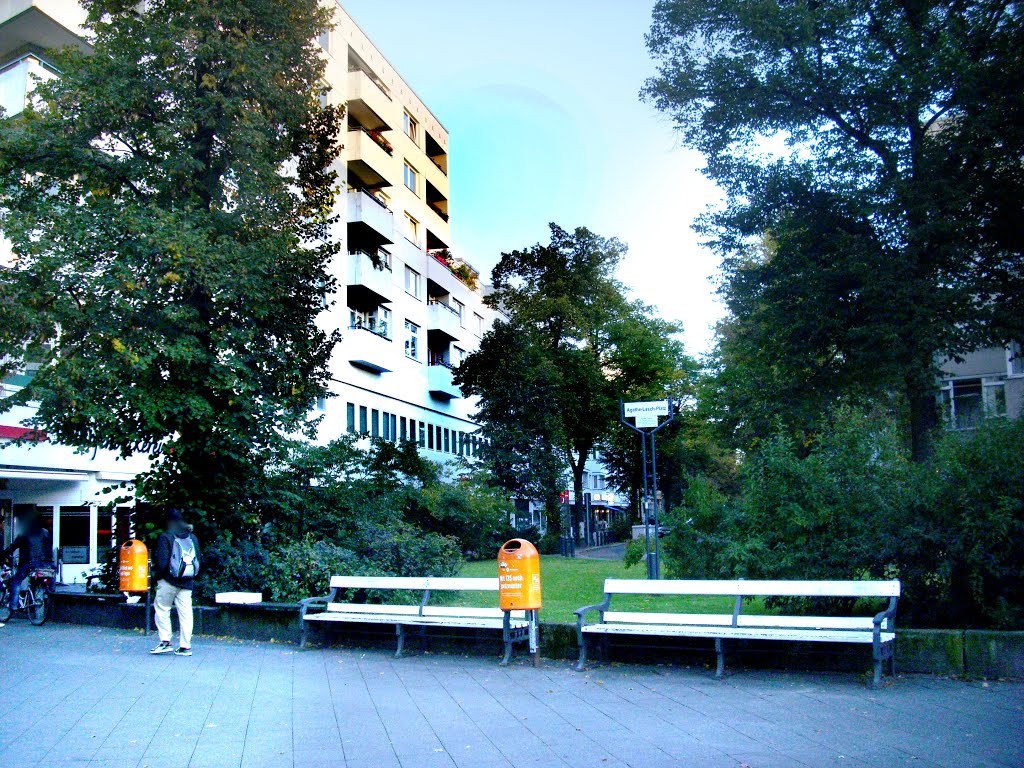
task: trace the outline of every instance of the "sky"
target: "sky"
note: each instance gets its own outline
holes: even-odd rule
[[[634,297],[654,306],[661,317],[683,323],[683,340],[691,356],[709,351],[714,323],[723,315],[712,280],[717,275],[719,260],[690,228],[695,218],[721,199],[717,188],[700,173],[703,157],[680,146],[669,120],[638,98],[642,84],[656,70],[644,44],[654,0],[341,0],[344,7],[449,131],[450,205],[453,251],[487,274],[502,253],[549,240],[549,221],[569,230],[582,225],[605,237],[616,236],[630,247],[617,275]]]

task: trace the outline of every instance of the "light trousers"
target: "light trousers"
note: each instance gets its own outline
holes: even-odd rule
[[[176,609],[179,623],[180,647],[191,648],[191,643],[193,626],[192,591],[174,586],[162,579],[157,584],[155,603],[155,621],[160,641],[170,642],[172,637],[171,610],[172,606]]]

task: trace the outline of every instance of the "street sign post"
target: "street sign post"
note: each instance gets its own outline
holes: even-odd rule
[[[643,497],[642,509],[644,517],[645,535],[645,551],[647,566],[648,579],[660,579],[659,511],[657,502],[658,492],[657,487],[655,434],[674,419],[675,411],[671,398],[666,400],[633,402],[628,403],[620,401],[620,422],[641,435],[643,476]],[[653,505],[654,530],[654,553],[650,547],[650,528],[651,518],[650,509]],[[651,472],[651,485],[648,481],[648,467],[647,448],[648,436],[650,440]],[[653,498],[649,493],[649,487],[653,487]],[[669,417],[664,421],[660,421],[663,416]],[[634,419],[632,424],[626,419]]]

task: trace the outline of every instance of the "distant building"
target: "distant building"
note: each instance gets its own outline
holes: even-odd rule
[[[947,427],[954,430],[965,430],[976,428],[985,417],[1002,417],[1019,418],[1024,410],[1024,356],[1018,343],[1004,347],[984,348],[965,355],[962,363],[947,359],[940,362],[940,394],[943,416]]]
[[[347,125],[337,169],[344,190],[337,203],[338,222],[332,235],[344,245],[332,268],[339,287],[319,322],[344,334],[330,364],[332,396],[318,401],[314,415],[323,416],[318,439],[325,441],[347,434],[415,441],[426,457],[439,462],[475,456],[479,446],[473,406],[452,382],[453,370],[473,350],[491,323],[492,312],[482,303],[485,287],[477,270],[453,253],[450,225],[449,138],[443,125],[341,7],[335,4],[335,28],[317,41],[327,57],[325,100],[345,105]],[[117,495],[101,489],[132,479],[148,465],[143,458],[124,461],[105,451],[76,454],[72,448],[51,444],[41,434],[32,447],[11,445],[10,440],[24,433],[20,423],[33,414],[29,407],[0,414],[0,504],[6,537],[11,536],[13,513],[35,507],[43,514],[65,559],[64,580],[71,581],[97,565],[105,549],[120,540],[116,521],[98,513],[98,507]],[[68,44],[88,48],[83,39],[84,10],[72,0],[14,0],[0,4],[0,103],[8,115],[21,113],[30,97],[32,77],[57,77],[45,51]],[[30,363],[20,375],[1,384],[8,389],[24,385],[34,373]],[[0,239],[0,268],[10,260],[10,247]]]

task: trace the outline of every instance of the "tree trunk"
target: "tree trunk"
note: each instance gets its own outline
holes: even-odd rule
[[[579,451],[578,456],[574,461],[571,450],[567,452],[573,475],[574,504],[572,508],[573,512],[570,521],[571,535],[576,539],[579,534],[579,522],[583,520],[586,512],[586,507],[583,497],[583,474],[587,457],[590,453],[590,449]]]
[[[925,381],[925,377],[916,372],[908,375],[906,381],[906,392],[910,415],[911,457],[914,462],[924,462],[932,457],[934,450],[934,432],[938,425],[938,414],[935,396],[935,386],[933,382]]]

